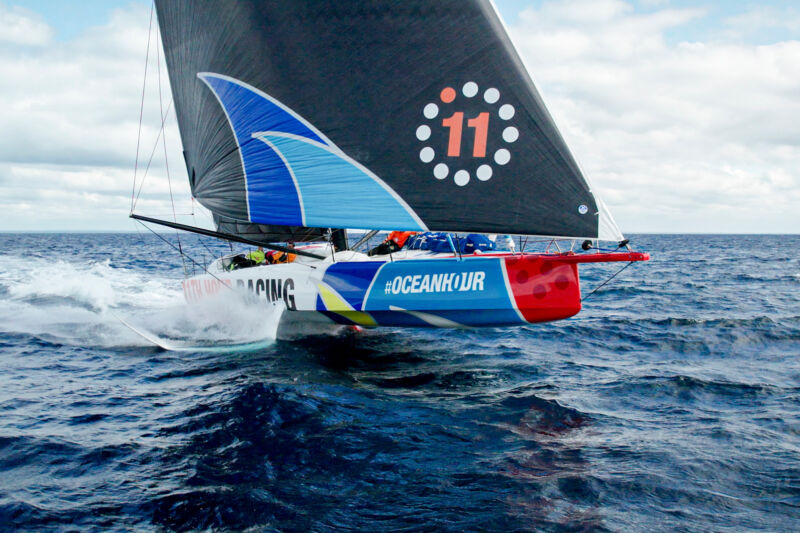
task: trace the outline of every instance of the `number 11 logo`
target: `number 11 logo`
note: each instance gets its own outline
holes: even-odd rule
[[[447,148],[439,153],[448,157],[439,163],[434,162],[438,149],[429,145],[423,146],[419,154],[420,160],[426,164],[433,164],[433,173],[435,178],[443,180],[452,174],[455,185],[466,186],[474,175],[480,181],[490,181],[494,172],[492,163],[502,166],[508,164],[511,159],[511,152],[505,147],[498,148],[489,157],[487,153],[490,121],[495,114],[503,122],[508,122],[514,117],[515,109],[511,104],[504,104],[497,108],[492,107],[500,100],[500,91],[495,88],[486,89],[482,95],[482,100],[493,108],[488,111],[478,111],[476,116],[466,116],[465,111],[453,111],[449,117],[438,119],[441,104],[452,104],[458,95],[453,87],[446,87],[439,94],[440,103],[434,102],[428,103],[423,110],[423,116],[428,120],[437,122],[419,125],[416,130],[417,139],[428,144],[432,134],[432,126],[437,128],[441,126],[447,130]],[[518,128],[503,123],[502,140],[509,145],[519,138]],[[480,91],[476,82],[468,82],[463,85],[461,92],[468,100],[476,97]],[[472,139],[472,152],[461,154],[465,136],[467,144]],[[457,170],[451,173],[450,165],[455,166]],[[475,102],[468,107],[475,109]]]
[[[486,147],[490,114],[487,112],[482,112],[476,117],[467,121],[467,126],[475,130],[474,137],[473,152],[472,156],[475,158],[482,158],[486,157]],[[442,121],[444,127],[449,128],[449,138],[447,155],[450,157],[459,157],[461,152],[461,146],[464,112],[455,112],[452,116]]]

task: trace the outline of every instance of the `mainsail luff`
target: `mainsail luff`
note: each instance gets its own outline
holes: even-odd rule
[[[195,198],[218,216],[231,220],[270,225],[444,230],[598,238],[602,211],[539,96],[489,0],[328,1],[226,0],[221,1],[155,0]]]

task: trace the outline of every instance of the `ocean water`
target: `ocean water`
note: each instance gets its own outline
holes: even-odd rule
[[[588,299],[578,317],[557,323],[470,331],[388,329],[330,334],[298,333],[285,340],[269,310],[222,302],[188,308],[179,289],[183,271],[178,254],[151,234],[0,234],[0,530],[72,531],[209,530],[302,531],[798,531],[800,523],[800,236],[634,236],[632,244],[653,254],[651,262],[632,266]],[[162,351],[131,332],[118,318],[188,345],[218,348]],[[581,267],[585,294],[615,272],[619,265]],[[185,236],[182,244],[200,260],[225,249],[213,242]]]

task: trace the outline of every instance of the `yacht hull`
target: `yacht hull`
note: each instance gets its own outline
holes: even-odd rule
[[[391,260],[324,261],[260,266],[203,275],[184,281],[183,288],[187,301],[192,302],[229,289],[244,291],[249,297],[265,305],[284,305],[292,321],[312,321],[326,320],[343,325],[405,327],[457,327],[508,326],[559,320],[573,316],[581,310],[581,295],[578,268],[579,263],[648,260],[647,253],[621,252],[612,254],[519,254],[434,257]]]

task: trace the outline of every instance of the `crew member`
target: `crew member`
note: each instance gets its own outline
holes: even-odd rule
[[[250,252],[246,254],[245,258],[253,262],[254,265],[258,265],[264,263],[265,263],[265,255],[264,251],[262,247],[258,247],[258,249]]]
[[[296,258],[296,254],[280,251],[275,251],[270,254],[269,258],[269,262],[274,264],[279,263],[289,263],[293,262]],[[291,249],[295,249],[295,244],[292,242],[290,242],[286,245]]]
[[[398,251],[404,246],[409,237],[416,234],[418,232],[410,231],[392,231],[382,243],[368,252],[368,256],[380,255],[384,255]]]

